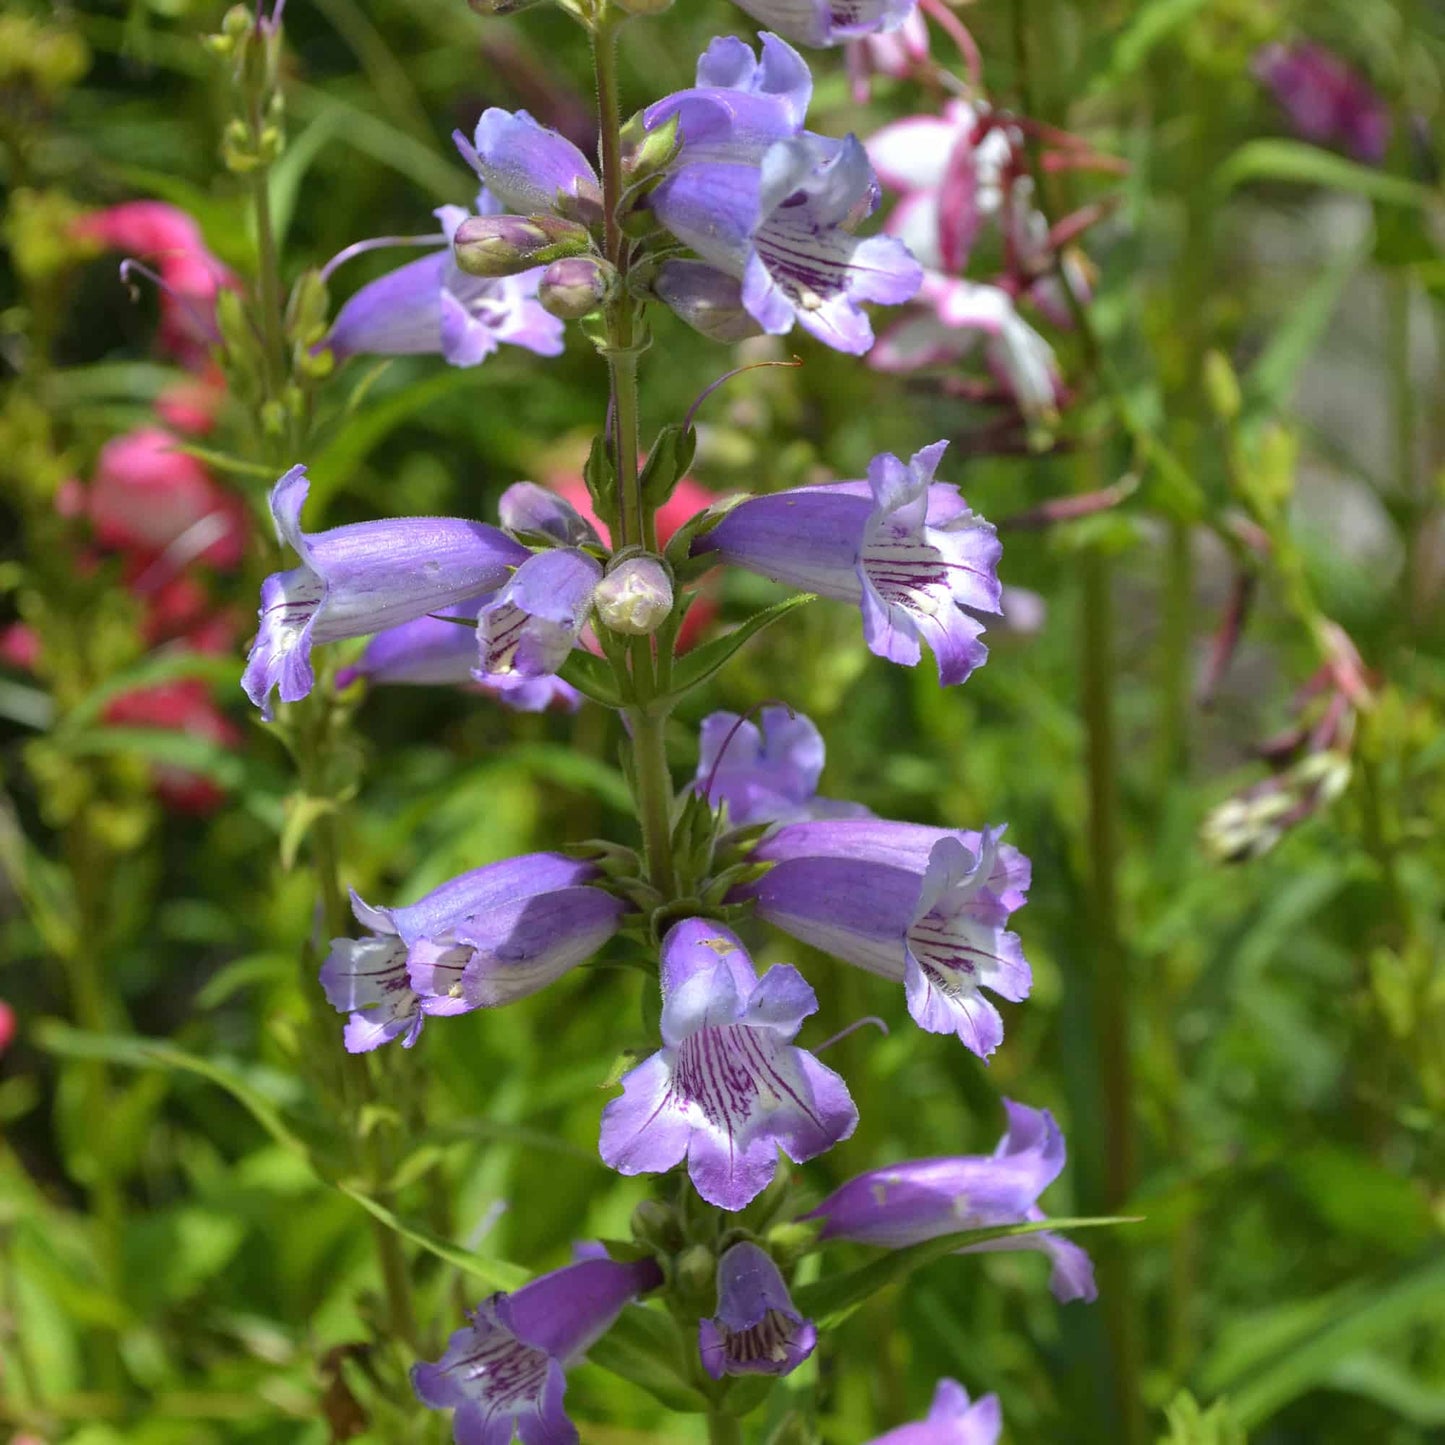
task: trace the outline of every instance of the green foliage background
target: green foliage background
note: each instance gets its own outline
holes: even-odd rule
[[[1005,1095],[1056,1111],[1070,1144],[1071,1168],[1043,1202],[1057,1216],[1125,1212],[1141,1222],[1081,1238],[1101,1264],[1101,1303],[1056,1307],[1037,1254],[948,1257],[869,1302],[785,1389],[830,1443],[850,1445],[922,1413],[941,1373],[1002,1397],[1009,1441],[1427,1442],[1445,1430],[1445,1195],[1442,1191],[1445,625],[1442,527],[1440,98],[1445,22],[1438,3],[1260,4],[1253,0],[981,0],[967,8],[992,91],[1128,160],[1128,176],[1081,183],[1118,207],[1087,243],[1099,274],[1094,312],[1114,400],[1087,388],[1057,450],[1012,458],[968,454],[978,416],[801,341],[802,368],[749,373],[709,403],[696,477],[722,493],[861,473],[871,453],[955,438],[946,473],[991,520],[1127,478],[1134,490],[1106,514],[1005,537],[1004,580],[1042,594],[1049,618],[1038,636],[999,638],[987,669],[952,691],[869,657],[847,608],[806,607],[741,655],[670,740],[681,778],[702,712],[779,696],[818,720],[830,744],[824,790],[892,817],[968,826],[1005,820],[1036,871],[1022,930],[1037,982],[991,1066],[909,1025],[900,992],[772,939],[760,956],[799,961],[823,999],[816,1039],[872,1013],[891,1030],[855,1032],[830,1054],[862,1107],[858,1134],[805,1171],[814,1192],[888,1159],[993,1148]],[[643,1039],[643,976],[619,950],[533,1000],[429,1027],[414,1051],[375,1057],[372,1102],[346,1112],[338,1019],[312,1032],[314,890],[305,835],[322,809],[338,817],[343,879],[369,899],[408,901],[463,867],[589,835],[633,839],[615,725],[597,713],[521,718],[450,692],[379,690],[359,706],[327,787],[308,801],[281,746],[240,705],[238,663],[143,659],[134,610],[110,567],[85,574],[51,497],[112,435],[143,423],[171,371],[153,358],[154,297],[132,301],[105,260],[68,254],[71,211],[149,195],[183,206],[243,277],[257,269],[244,183],[217,159],[229,102],[223,69],[200,42],[222,13],[199,0],[16,9],[0,80],[8,175],[0,447],[8,606],[43,633],[45,667],[0,679],[0,989],[19,1025],[0,1067],[0,1425],[26,1441],[149,1445],[443,1439],[443,1421],[390,1414],[384,1397],[408,1359],[380,1319],[376,1232],[402,1232],[424,1337],[434,1348],[482,1293],[565,1261],[574,1238],[622,1236],[647,1183],[612,1176],[595,1156],[597,1118],[618,1051]],[[270,178],[288,281],[362,236],[429,230],[431,208],[472,191],[446,136],[489,104],[526,108],[588,143],[586,45],[560,12],[483,20],[458,0],[291,0],[287,22],[287,150]],[[423,359],[353,364],[321,387],[309,525],[426,511],[488,517],[507,483],[576,468],[601,415],[601,365],[576,334],[555,363],[508,349],[474,372]],[[1264,774],[1251,747],[1289,721],[1291,696],[1319,665],[1309,623],[1322,616],[1345,626],[1372,672],[1347,791],[1250,863],[1220,864],[1199,843],[1209,809]],[[1302,28],[1356,59],[1392,103],[1397,141],[1378,172],[1289,140],[1249,68],[1258,45]],[[1211,710],[1193,692],[1231,577],[1212,524],[1241,503],[1272,517],[1291,552],[1264,569],[1244,642]],[[248,733],[240,750],[100,722],[103,699],[134,680],[198,671]],[[627,107],[683,85],[708,36],[754,28],[722,0],[688,0],[623,36]],[[702,1439],[645,1392],[593,1363],[574,1375],[569,1397],[589,1443]],[[728,359],[667,321],[643,365],[645,428],[676,418]],[[248,613],[273,556],[258,517],[269,480],[235,405],[212,441],[221,473],[257,505],[256,548],[225,601]],[[856,106],[836,53],[817,55],[819,129],[866,131],[920,103],[899,84]],[[227,806],[204,820],[166,815],[148,791],[154,762],[183,763],[225,785]],[[1122,1201],[1107,1174],[1111,1125],[1135,1153]],[[732,620],[775,594],[730,577],[721,603]],[[339,271],[332,302],[396,260],[382,253]],[[1057,336],[1070,376],[1087,364],[1078,338]]]

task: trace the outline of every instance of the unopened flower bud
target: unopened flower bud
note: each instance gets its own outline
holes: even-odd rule
[[[635,556],[623,560],[610,571],[596,587],[592,601],[598,617],[611,631],[636,636],[646,636],[654,632],[673,610],[673,592],[671,582],[663,565],[652,556]]]
[[[552,315],[565,320],[580,319],[595,310],[606,300],[615,278],[614,268],[605,261],[595,257],[573,256],[550,264],[538,283],[538,300],[542,307]]]
[[[458,268],[471,275],[485,277],[504,277],[566,257],[581,255],[591,246],[591,239],[585,227],[555,216],[488,215],[468,218],[461,223],[453,236],[453,252]]]
[[[680,146],[680,121],[676,113],[669,116],[666,121],[649,130],[645,128],[644,112],[640,112],[626,123],[623,130],[624,164],[629,178],[634,184],[646,178],[659,175],[676,156]]]
[[[682,1245],[682,1235],[680,1225],[673,1210],[658,1200],[643,1200],[634,1209],[631,1222],[632,1234],[638,1242],[651,1247],[674,1250]]]
[[[688,1247],[677,1257],[675,1282],[678,1293],[685,1298],[705,1299],[710,1297],[715,1288],[716,1261],[712,1251],[703,1245],[697,1244]]]

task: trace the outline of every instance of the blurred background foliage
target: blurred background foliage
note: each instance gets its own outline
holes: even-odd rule
[[[997,637],[990,665],[959,690],[875,662],[842,607],[805,608],[727,669],[709,706],[783,698],[819,721],[831,748],[823,788],[893,817],[968,826],[1003,819],[1036,868],[1022,933],[1038,978],[992,1065],[908,1026],[901,996],[822,959],[799,959],[823,997],[818,1038],[871,1013],[892,1029],[853,1033],[832,1056],[863,1108],[859,1133],[806,1171],[816,1191],[893,1157],[992,1149],[1004,1094],[1056,1110],[1070,1143],[1071,1169],[1044,1202],[1054,1214],[1129,1212],[1142,1222],[1084,1240],[1102,1264],[1100,1304],[1055,1306],[1036,1254],[952,1257],[862,1310],[785,1389],[841,1445],[920,1415],[940,1373],[1001,1395],[1011,1441],[1426,1442],[1445,1432],[1445,989],[1440,966],[1445,874],[1445,436],[1441,422],[1443,10],[1436,0],[979,0],[962,11],[982,50],[989,93],[1128,161],[1127,175],[1061,180],[1058,202],[1108,201],[1086,245],[1097,276],[1090,335],[1054,335],[1075,396],[1052,448],[991,455],[972,407],[800,342],[746,350],[806,364],[744,375],[707,404],[695,477],[718,493],[860,474],[871,453],[953,438],[946,474],[1005,534],[1004,580],[1043,599],[1043,623]],[[121,560],[94,547],[65,497],[111,438],[146,425],[181,372],[156,349],[157,295],[116,281],[116,255],[78,237],[75,217],[144,196],[193,215],[210,249],[244,279],[258,269],[245,177],[219,161],[233,102],[224,66],[201,42],[223,17],[207,0],[44,6],[21,1],[0,17],[0,113],[8,194],[0,291],[4,615],[39,641],[0,672],[0,996],[6,1004],[0,1102],[0,1424],[15,1440],[149,1445],[444,1438],[444,1421],[390,1418],[381,1399],[410,1357],[382,1324],[375,1236],[400,1231],[429,1348],[488,1290],[564,1260],[575,1237],[621,1236],[646,1184],[612,1176],[595,1156],[597,1117],[618,1046],[642,1039],[642,976],[614,954],[501,1016],[477,1013],[372,1059],[365,1105],[335,1018],[313,1023],[315,894],[304,842],[320,813],[337,823],[344,880],[369,898],[407,901],[463,867],[585,836],[632,837],[614,724],[600,715],[517,717],[464,694],[396,688],[356,700],[328,778],[300,791],[286,751],[246,711],[235,683],[258,578],[275,564],[260,505],[276,461],[234,396],[197,447],[216,480],[247,502],[255,537],[242,566],[204,575],[209,614],[233,619],[226,649],[156,646]],[[586,47],[560,12],[483,20],[458,0],[293,0],[285,18],[286,149],[267,179],[288,281],[363,236],[427,232],[433,206],[470,199],[471,182],[446,137],[489,105],[525,108],[591,147]],[[599,361],[577,336],[554,363],[507,350],[470,372],[427,358],[349,365],[314,390],[309,524],[430,511],[487,517],[508,482],[578,473],[602,405]],[[1251,65],[1261,45],[1304,35],[1346,55],[1387,101],[1394,137],[1379,167],[1294,141]],[[690,1],[623,37],[625,99],[635,107],[683,84],[710,35],[754,30],[722,0]],[[594,1364],[571,1383],[587,1442],[694,1439],[658,1402]],[[728,359],[663,316],[643,371],[645,426],[676,418]],[[816,56],[818,129],[863,132],[928,103],[901,81],[854,100],[837,53]],[[1337,692],[1342,671],[1356,683],[1320,776],[1271,773],[1258,748]],[[198,686],[225,726],[116,713],[117,696],[177,681]],[[1118,506],[1035,527],[1031,508],[1123,482]],[[1203,703],[1200,684],[1241,592],[1253,600],[1238,644]],[[728,619],[773,596],[763,584],[731,576],[719,604]],[[383,252],[337,271],[332,304],[396,261]],[[1218,812],[1250,789],[1294,812]],[[673,737],[676,765],[690,767],[698,708]],[[178,774],[203,792],[182,805],[160,785]],[[1242,517],[1267,545],[1240,549]]]

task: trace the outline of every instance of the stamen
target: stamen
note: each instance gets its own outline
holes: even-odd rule
[[[342,265],[359,255],[375,250],[396,247],[426,247],[439,248],[449,245],[445,235],[433,234],[425,236],[391,236],[372,238],[356,242],[344,248],[329,260],[320,270],[320,278],[324,283]]]

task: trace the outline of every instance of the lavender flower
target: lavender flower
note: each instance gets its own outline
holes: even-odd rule
[[[528,1445],[576,1445],[579,1437],[564,1409],[565,1373],[609,1329],[627,1303],[661,1283],[661,1272],[652,1260],[623,1263],[591,1257],[542,1276],[511,1294],[494,1294],[469,1315],[469,1325],[453,1333],[440,1360],[414,1365],[411,1378],[418,1398],[431,1409],[454,1409],[453,1436],[456,1445],[506,1445],[518,1435]]]
[[[861,605],[865,639],[873,653],[904,665],[917,665],[924,640],[935,653],[941,684],[960,683],[987,658],[987,649],[978,639],[984,628],[971,612],[998,613],[1000,588],[996,570],[1001,551],[994,529],[970,511],[954,486],[933,483],[933,474],[947,444],[941,441],[916,453],[907,465],[889,453],[873,458],[867,480],[799,488],[745,500],[693,544],[693,555],[716,553],[721,559],[785,584]]]
[[[734,892],[735,900],[755,899],[758,915],[802,941],[887,978],[904,982],[910,1016],[927,1032],[955,1033],[972,1052],[985,1058],[1002,1042],[1002,1020],[983,989],[1014,1002],[1028,997],[1032,976],[1018,937],[1004,928],[1010,914],[1025,903],[1030,874],[1028,858],[1000,841],[1003,830],[951,831],[870,818],[789,823],[763,839],[751,856],[775,865],[759,880]]]
[[[797,1163],[816,1156],[852,1134],[858,1115],[842,1079],[792,1042],[804,1018],[818,1009],[814,992],[793,967],[778,964],[759,980],[742,945],[728,929],[708,920],[690,919],[675,925],[665,937],[662,952],[662,1048],[623,1077],[623,1095],[608,1104],[602,1114],[600,1149],[604,1162],[624,1175],[667,1171],[686,1157],[692,1182],[703,1199],[726,1210],[741,1209],[772,1181],[779,1147]]]
[[[427,1015],[451,1015],[504,1004],[534,993],[591,955],[616,932],[624,907],[619,899],[588,885],[599,876],[594,866],[554,853],[534,853],[488,865],[452,878],[414,904],[396,908],[374,907],[352,894],[353,913],[371,935],[361,939],[334,939],[320,975],[329,1004],[351,1015],[343,1037],[349,1052],[366,1052],[399,1037],[406,1048],[415,1043]]]
[[[562,547],[604,549],[594,525],[555,491],[532,482],[518,482],[507,488],[499,499],[498,514],[502,527],[510,532],[546,538]]]
[[[492,592],[503,583],[510,568],[527,558],[527,551],[495,528],[463,519],[415,517],[352,524],[309,535],[301,529],[301,512],[309,486],[304,466],[289,470],[271,491],[270,506],[279,538],[298,553],[302,565],[267,577],[261,589],[260,626],[242,678],[243,689],[268,720],[273,716],[270,693],[278,688],[283,701],[294,702],[308,695],[315,681],[310,650],[317,643],[367,635],[423,616],[439,608]]]
[[[812,1354],[817,1342],[816,1326],[797,1312],[782,1276],[770,1256],[756,1244],[746,1241],[734,1245],[720,1257],[717,1274],[717,1315],[699,1322],[699,1349],[704,1368],[715,1381],[729,1375],[756,1374],[787,1375]]]
[[[854,137],[833,141],[801,130],[812,80],[800,56],[775,36],[763,35],[760,59],[736,39],[715,41],[699,62],[697,86],[656,103],[644,116],[651,129],[676,116],[682,146],[668,174],[649,201],[663,224],[716,270],[741,282],[740,297],[747,312],[769,333],[785,334],[797,321],[827,345],[856,355],[869,349],[874,337],[860,302],[900,303],[917,292],[922,272],[901,244],[889,237],[855,238],[851,230],[877,206],[877,187],[863,149]]]
[[[904,1425],[875,1438],[869,1445],[997,1445],[1002,1428],[1001,1407],[997,1396],[990,1394],[971,1404],[967,1391],[956,1381],[944,1377],[938,1383],[931,1407],[925,1420]]]
[[[594,167],[584,154],[557,131],[543,127],[526,111],[509,112],[491,107],[480,117],[472,145],[460,131],[453,134],[458,148],[503,209],[524,214],[554,214],[589,225],[601,221],[602,192]]]
[[[868,815],[868,809],[849,801],[818,798],[816,792],[826,756],[823,738],[810,719],[783,706],[767,706],[759,712],[761,727],[731,712],[716,712],[704,719],[700,729],[700,755],[693,789],[715,804],[726,803],[729,824],[741,828],[758,824],[798,821],[810,818]]]
[[[559,355],[564,348],[564,324],[541,307],[536,297],[541,267],[503,278],[485,278],[465,274],[456,265],[448,245],[468,213],[462,207],[444,206],[437,210],[448,249],[404,265],[361,288],[342,306],[324,343],[340,361],[358,354],[395,355],[440,353],[449,364],[465,368],[481,363],[502,344],[516,345],[545,356]]]
[[[1065,1140],[1050,1112],[1004,1100],[1009,1126],[992,1156],[957,1156],[907,1161],[855,1177],[828,1196],[806,1218],[822,1220],[821,1237],[898,1248],[965,1230],[1045,1219],[1035,1201],[1060,1174],[1066,1159]],[[1089,1255],[1070,1241],[1048,1231],[967,1246],[961,1253],[1038,1248],[1052,1259],[1051,1290],[1060,1302],[1097,1297]]]
[[[851,0],[845,5],[833,0],[736,0],[740,7],[758,22],[766,25],[800,44],[812,47],[831,47],[862,37],[896,29],[914,13],[916,0]]]
[[[672,258],[662,264],[652,284],[653,291],[683,322],[709,339],[730,344],[761,334],[759,326],[743,305],[741,281],[701,261]]]
[[[590,612],[593,593],[602,576],[602,565],[579,548],[560,548],[531,555],[480,612],[477,635],[480,651],[479,678],[485,682],[501,678],[536,679],[555,674],[576,644]]]

